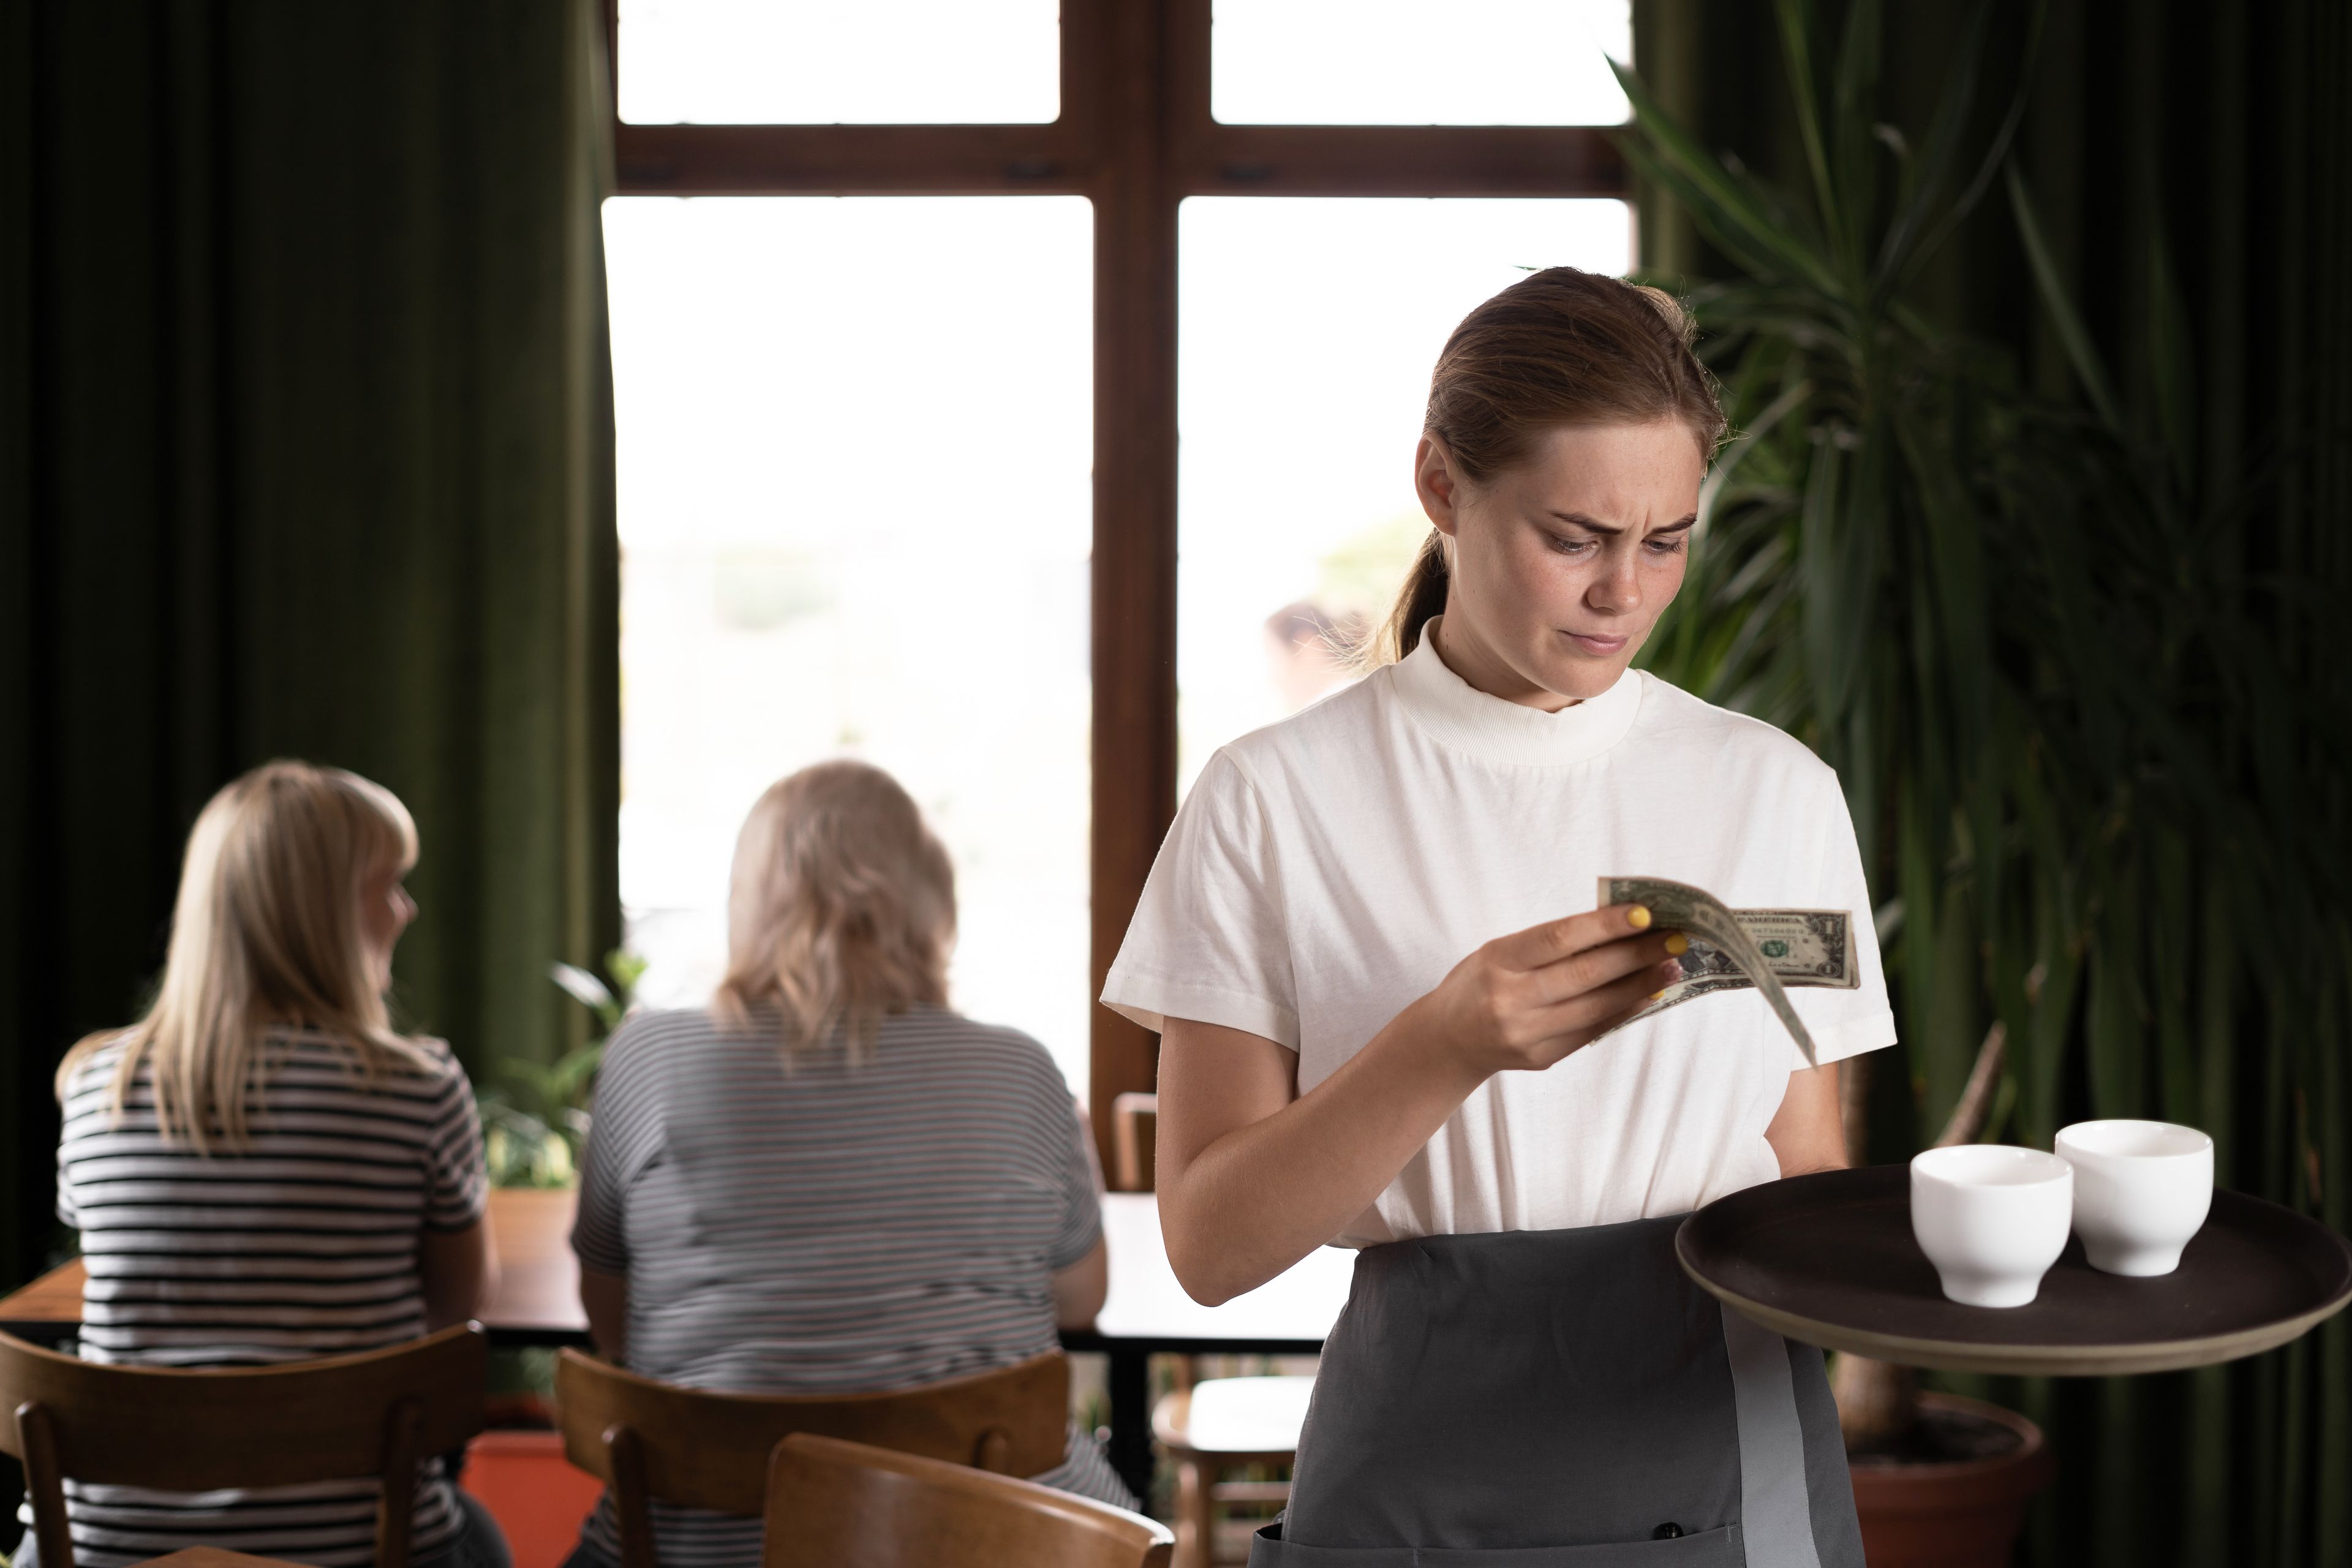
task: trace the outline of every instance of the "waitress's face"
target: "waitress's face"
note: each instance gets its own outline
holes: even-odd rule
[[[1636,654],[1683,582],[1705,465],[1697,440],[1685,424],[1669,419],[1647,424],[1560,427],[1538,441],[1526,461],[1477,485],[1459,477],[1443,443],[1424,437],[1417,457],[1417,487],[1432,521],[1453,540],[1454,563],[1437,650],[1466,683],[1501,698],[1552,710],[1607,691]]]

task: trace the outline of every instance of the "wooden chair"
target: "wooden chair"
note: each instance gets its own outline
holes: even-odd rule
[[[853,1440],[949,1464],[1009,1476],[1036,1475],[1064,1462],[1066,1446],[1069,1369],[1058,1351],[1003,1369],[912,1390],[864,1395],[752,1395],[689,1389],[641,1377],[569,1349],[559,1355],[555,1381],[559,1420],[571,1462],[604,1480],[613,1495],[625,1568],[657,1568],[648,1505],[653,1500],[755,1518],[764,1511],[771,1456],[788,1436],[806,1433]]]
[[[0,1449],[23,1461],[42,1568],[74,1568],[63,1487],[64,1479],[184,1491],[283,1486],[375,1476],[383,1485],[375,1536],[375,1563],[398,1565],[408,1561],[418,1466],[428,1458],[460,1447],[482,1428],[488,1342],[478,1325],[467,1323],[396,1348],[279,1366],[195,1371],[100,1364],[54,1352],[0,1333],[0,1408],[14,1414],[0,1425]]]
[[[762,1568],[1168,1568],[1173,1536],[1166,1527],[1139,1514],[1020,1479],[979,1472],[950,1463],[810,1434],[791,1436],[775,1449],[768,1477]]]
[[[1237,1556],[1222,1552],[1218,1533],[1224,1509],[1233,1504],[1281,1505],[1287,1502],[1290,1483],[1278,1479],[1226,1479],[1224,1472],[1243,1467],[1287,1468],[1293,1466],[1314,1378],[1310,1376],[1259,1376],[1207,1379],[1163,1396],[1153,1411],[1154,1434],[1177,1467],[1177,1568],[1206,1568],[1247,1559],[1245,1547]]]

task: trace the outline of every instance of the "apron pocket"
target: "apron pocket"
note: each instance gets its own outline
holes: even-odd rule
[[[1278,1522],[1259,1530],[1253,1538],[1249,1568],[1746,1568],[1738,1524],[1669,1538],[1577,1545],[1465,1549],[1409,1547],[1319,1547],[1285,1542]]]

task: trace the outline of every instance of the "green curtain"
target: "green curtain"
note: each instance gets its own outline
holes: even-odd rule
[[[1987,135],[2021,85],[2016,65],[2040,29],[2016,157],[2070,287],[2138,424],[2187,460],[2200,498],[2261,494],[2247,561],[2183,561],[2182,573],[2221,584],[2236,570],[2338,604],[2352,595],[2352,8],[2332,0],[2218,6],[2184,0],[1992,0],[1993,58],[2010,63],[1983,85],[1976,109]],[[2295,1346],[2221,1370],[2119,1381],[1945,1380],[2026,1411],[2049,1429],[2062,1468],[2030,1525],[2029,1559],[2040,1564],[2352,1564],[2352,1327],[2340,1318]],[[2352,1027],[2340,1018],[2327,1038],[2282,1040],[2259,996],[2227,1020],[2232,1048],[2196,1089],[2200,1120],[2226,1135],[2229,1184],[2352,1224],[2352,1100],[2342,1059]],[[1807,177],[1786,90],[1775,7],[1749,0],[1635,0],[1636,65],[1667,107],[1708,145],[1793,188]],[[2050,395],[2074,395],[2069,362],[2036,295],[2013,219],[1999,188],[1918,287],[1918,306],[2007,350],[2021,377]],[[1960,0],[1906,0],[1885,5],[1884,117],[1918,144],[1974,6]],[[1914,1078],[1884,1071],[1874,1079],[1873,1157],[1904,1158],[1948,1088],[1913,1054]],[[1646,264],[1692,279],[1730,274],[1684,215],[1652,198],[1640,212]],[[2349,678],[2338,649],[2286,626],[2248,656],[2340,696]],[[2159,405],[2157,354],[2191,367],[2186,406]],[[2063,1086],[2075,1114],[2090,1113],[2090,1066],[2078,1050]],[[2158,1085],[2140,1081],[2141,1114],[2166,1115]],[[1816,0],[1832,36],[1848,7]],[[2152,1015],[2121,1026],[2154,1030]]]
[[[25,1279],[54,1244],[52,1067],[79,1034],[130,1018],[160,963],[183,837],[205,797],[236,771],[279,754],[352,767],[398,792],[418,819],[423,858],[410,883],[423,911],[397,954],[396,1012],[411,1026],[447,1037],[479,1080],[509,1058],[551,1058],[583,1022],[546,977],[551,960],[593,963],[617,942],[617,550],[614,523],[612,405],[600,219],[610,151],[604,24],[596,0],[0,0],[0,1285]]]

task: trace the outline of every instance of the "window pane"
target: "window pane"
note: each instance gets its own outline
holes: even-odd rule
[[[624,778],[621,886],[631,941],[650,961],[645,994],[658,1005],[700,1003],[721,975],[729,858],[742,816],[765,785],[806,763],[845,753],[887,767],[910,790],[955,858],[961,916],[952,994],[959,1010],[1036,1035],[1083,1093],[1087,1038],[1091,216],[1084,198],[615,198],[605,206],[616,380],[623,576]]]
[[[619,116],[633,123],[1050,123],[1058,114],[1058,0],[623,0],[618,17]]]
[[[1603,57],[1631,60],[1631,0],[1214,0],[1212,68],[1212,112],[1222,122],[1502,125],[1616,124],[1628,120],[1631,110]]]
[[[1179,677],[1181,783],[1185,788],[1216,746],[1294,711],[1349,678],[1327,650],[1325,632],[1355,633],[1383,615],[1427,529],[1411,475],[1433,364],[1445,339],[1467,310],[1534,268],[1564,263],[1617,275],[1631,266],[1631,209],[1611,200],[1435,200],[1194,197],[1181,208]]]

